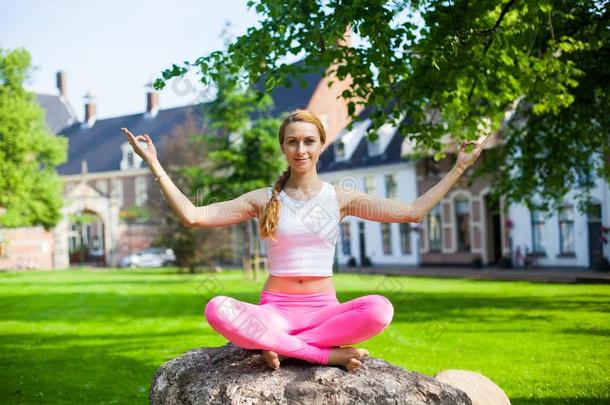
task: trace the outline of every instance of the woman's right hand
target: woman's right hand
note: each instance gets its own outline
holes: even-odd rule
[[[156,149],[149,135],[146,134],[135,136],[126,128],[120,128],[126,136],[127,136],[128,140],[136,154],[138,155],[148,164],[157,160],[157,154]],[[140,141],[144,141],[148,146],[144,147],[140,144]]]

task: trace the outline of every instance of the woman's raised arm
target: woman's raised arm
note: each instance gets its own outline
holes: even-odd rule
[[[185,227],[221,227],[239,223],[256,216],[258,212],[258,207],[266,195],[266,189],[260,189],[252,191],[232,200],[210,204],[206,206],[196,207],[178,188],[167,175],[157,158],[156,148],[148,134],[134,136],[127,128],[122,128],[134,150],[148,165],[170,206]],[[140,142],[146,142],[146,147],[141,146]]]
[[[340,198],[344,200],[343,208],[344,216],[350,215],[377,222],[411,222],[420,223],[432,208],[442,199],[468,167],[474,163],[493,134],[490,134],[480,141],[464,141],[461,145],[455,165],[436,185],[412,202],[376,197],[355,190],[350,192],[343,192],[339,189]],[[467,152],[466,148],[470,145],[474,146],[471,152]]]
[[[374,196],[364,193],[358,190],[344,191],[340,187],[336,189],[338,197],[340,201],[341,211],[341,219],[346,216],[353,216],[372,221],[381,222],[419,222],[414,209],[413,203],[406,202],[396,199],[391,199]]]

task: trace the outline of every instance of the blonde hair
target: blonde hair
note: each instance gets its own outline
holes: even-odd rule
[[[276,231],[279,219],[280,211],[281,206],[279,196],[290,176],[290,165],[279,177],[274,184],[271,197],[264,207],[260,223],[259,232],[261,239],[270,238],[275,240],[274,236]],[[299,122],[306,122],[314,124],[318,131],[322,145],[326,143],[326,133],[323,125],[319,119],[309,110],[298,109],[290,113],[283,121],[280,127],[278,139],[281,146],[284,142],[286,128],[290,123]]]

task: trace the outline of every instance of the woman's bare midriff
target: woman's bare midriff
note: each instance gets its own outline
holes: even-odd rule
[[[318,276],[281,276],[283,277],[269,275],[262,290],[271,292],[282,293],[301,293],[305,294],[309,293],[330,292],[336,290],[331,276],[326,276],[322,277]]]

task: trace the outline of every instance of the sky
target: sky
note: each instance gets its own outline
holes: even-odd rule
[[[79,118],[82,120],[86,93],[93,93],[98,119],[143,112],[146,107],[146,84],[161,76],[161,71],[175,63],[179,65],[184,61],[191,61],[212,51],[222,49],[224,43],[221,34],[227,23],[231,24],[229,31],[232,36],[242,35],[248,27],[256,25],[258,18],[255,12],[246,8],[246,0],[177,0],[171,1],[147,0],[89,0],[85,1],[69,0],[0,0],[0,48],[7,49],[24,48],[30,52],[34,68],[25,86],[28,90],[57,95],[56,71],[64,71],[67,79],[67,95]],[[194,72],[183,79],[170,82],[159,94],[161,109],[189,104],[200,97],[205,90]]]

